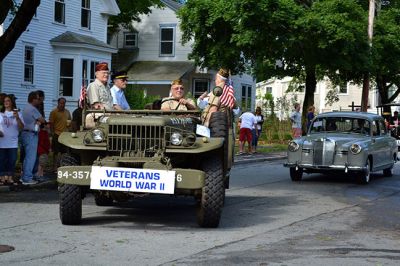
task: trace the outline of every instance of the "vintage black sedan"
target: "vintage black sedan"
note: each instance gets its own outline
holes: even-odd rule
[[[397,160],[397,148],[396,141],[388,132],[382,117],[376,114],[361,112],[330,112],[320,114],[315,117],[308,131],[306,136],[290,141],[288,145],[288,159],[284,166],[290,168],[290,176],[293,181],[300,181],[304,173],[320,173],[333,171],[352,174],[348,176],[356,176],[359,183],[366,184],[370,182],[370,172],[383,171],[384,176],[391,176],[394,164]]]

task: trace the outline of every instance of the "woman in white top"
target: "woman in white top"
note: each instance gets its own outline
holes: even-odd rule
[[[255,113],[257,124],[253,130],[252,131],[253,136],[252,140],[253,152],[255,153],[258,151],[256,151],[258,143],[258,140],[262,132],[262,127],[264,120],[264,118],[262,114],[261,107],[257,107]]]
[[[4,184],[9,185],[15,184],[13,179],[15,172],[15,167],[17,158],[18,144],[18,139],[19,131],[23,129],[24,125],[22,120],[22,116],[16,107],[15,100],[13,96],[8,95],[5,96],[3,106],[0,111],[0,124],[3,133],[3,137],[0,137],[0,184]]]

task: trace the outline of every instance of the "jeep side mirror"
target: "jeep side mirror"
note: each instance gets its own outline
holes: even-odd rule
[[[218,97],[222,95],[223,89],[219,86],[217,86],[213,88],[213,94]]]

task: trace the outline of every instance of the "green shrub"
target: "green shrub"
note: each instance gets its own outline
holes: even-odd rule
[[[160,96],[148,95],[145,94],[145,90],[138,85],[133,85],[129,84],[125,90],[125,96],[132,110],[139,110],[143,109],[146,104],[154,102],[156,100],[161,99],[161,97]]]

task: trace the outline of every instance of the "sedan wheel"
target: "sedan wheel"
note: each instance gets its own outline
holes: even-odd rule
[[[302,168],[298,168],[296,171],[296,167],[290,167],[290,176],[292,181],[301,181],[303,174],[303,170]]]
[[[370,181],[370,174],[371,164],[369,159],[367,159],[365,167],[366,167],[366,170],[360,173],[359,172],[358,181],[361,184],[368,184]]]

